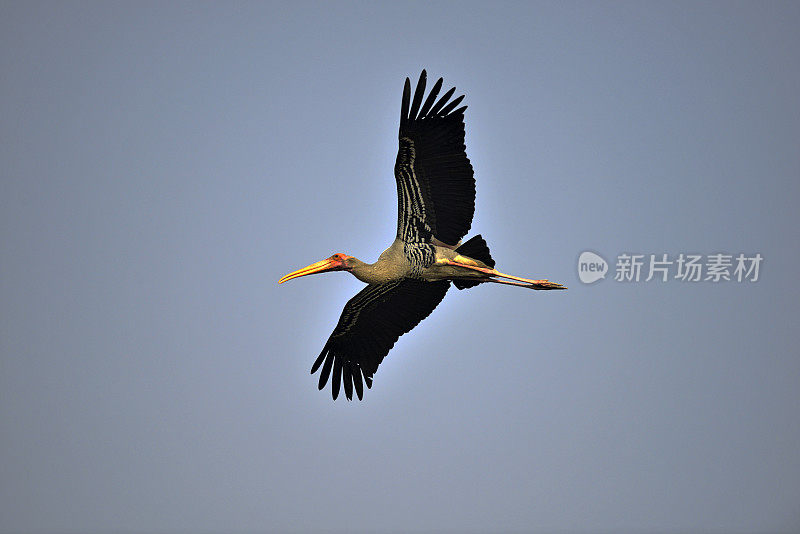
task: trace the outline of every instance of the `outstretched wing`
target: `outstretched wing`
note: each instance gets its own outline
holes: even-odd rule
[[[332,370],[332,397],[336,400],[343,380],[346,398],[351,399],[354,387],[359,400],[363,395],[363,381],[370,389],[373,375],[384,358],[400,336],[408,332],[431,313],[444,297],[449,287],[449,281],[428,282],[411,279],[405,279],[382,284],[370,284],[349,300],[345,306],[338,323],[311,369],[312,375],[322,366],[319,381],[319,389],[324,389]]]
[[[465,96],[449,101],[456,88],[450,89],[436,102],[443,80],[438,79],[423,104],[426,82],[426,73],[423,69],[411,102],[410,79],[406,79],[403,94],[399,135],[399,149],[395,166],[398,195],[398,220],[397,237],[406,242],[430,242],[432,236],[447,244],[455,245],[469,231],[474,213],[475,195],[475,184],[472,167],[465,153],[464,106],[455,109]]]

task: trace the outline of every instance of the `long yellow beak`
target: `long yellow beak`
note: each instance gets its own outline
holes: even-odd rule
[[[321,261],[316,262],[308,266],[290,273],[281,278],[278,283],[283,283],[292,279],[308,275],[334,270],[341,267],[341,262],[336,261],[329,258]]]

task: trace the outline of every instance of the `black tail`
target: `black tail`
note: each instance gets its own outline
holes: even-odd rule
[[[455,249],[459,254],[478,260],[482,262],[491,268],[494,268],[495,262],[491,256],[488,246],[486,242],[481,235],[476,235]],[[453,282],[456,288],[460,290],[473,287],[481,283],[476,281],[453,280]]]

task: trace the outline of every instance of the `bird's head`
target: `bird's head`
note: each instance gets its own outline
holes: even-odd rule
[[[337,253],[324,260],[319,261],[301,269],[291,272],[280,279],[278,283],[282,283],[292,279],[308,275],[332,271],[350,270],[352,267],[352,261],[354,258],[343,253]]]

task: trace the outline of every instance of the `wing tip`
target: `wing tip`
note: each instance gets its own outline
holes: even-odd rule
[[[336,401],[342,388],[347,400],[352,402],[354,389],[358,400],[363,400],[363,392],[362,371],[357,363],[354,368],[352,363],[343,360],[341,356],[334,355],[329,341],[311,367],[311,375],[315,373],[322,368],[317,386],[321,392],[327,386],[330,378],[331,396]],[[367,387],[371,388],[371,379],[367,383]]]
[[[448,101],[455,91],[455,87],[450,88],[438,101],[436,99],[443,83],[443,77],[439,77],[429,93],[426,101],[422,105],[427,83],[427,69],[422,69],[412,97],[410,77],[406,77],[404,87],[401,111],[401,121],[406,122],[431,117],[442,117],[462,112],[467,109],[466,105],[453,112],[458,104],[464,99],[465,95],[461,95],[448,103]]]
[[[450,88],[440,99],[436,99],[443,83],[443,77],[438,78],[424,102],[427,78],[427,71],[423,69],[417,82],[412,98],[411,91],[411,80],[407,76],[405,80],[401,109],[401,128],[410,122],[422,119],[436,117],[444,117],[461,114],[466,110],[468,106],[463,106],[457,109],[458,104],[466,97],[462,94],[450,102],[450,98],[455,92],[455,87]]]

